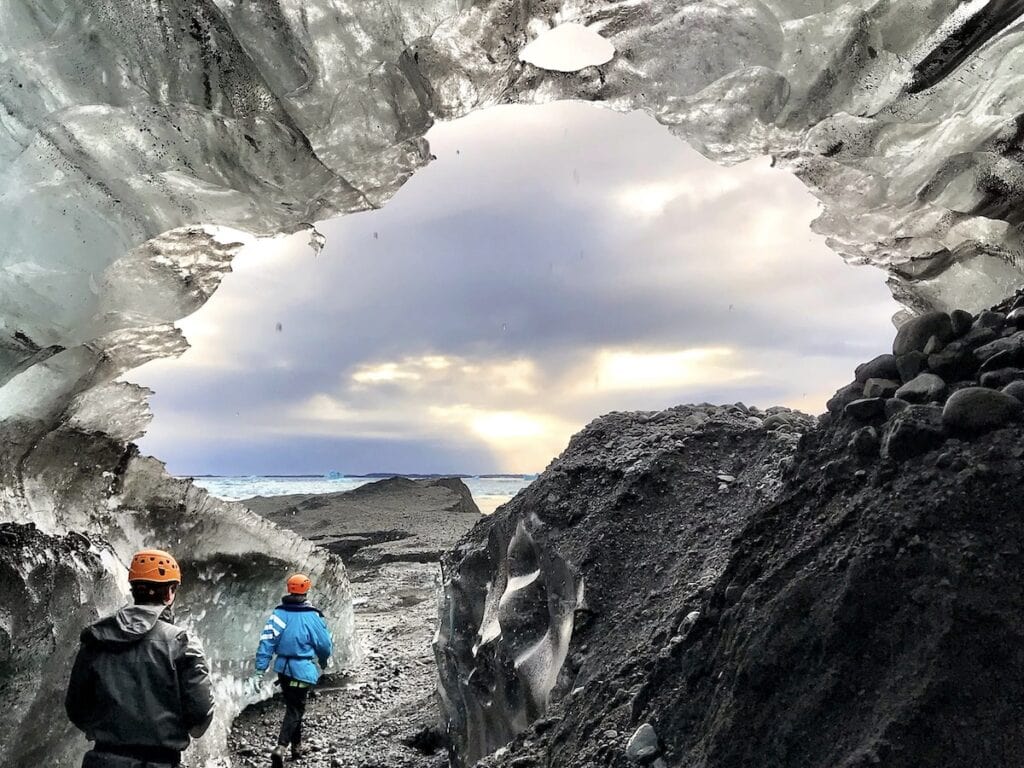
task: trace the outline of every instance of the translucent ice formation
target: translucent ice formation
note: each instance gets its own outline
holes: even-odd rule
[[[516,520],[496,517],[484,540],[469,544],[448,559],[435,649],[440,677],[439,696],[455,752],[466,765],[502,746],[544,712],[567,655],[574,624],[574,612],[579,605],[583,587],[568,564],[554,550],[537,541],[530,529],[543,527],[535,517]]]

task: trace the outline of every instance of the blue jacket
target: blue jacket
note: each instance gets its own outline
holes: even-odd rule
[[[322,614],[318,609],[304,603],[282,603],[271,614],[262,631],[256,655],[256,670],[261,673],[268,668],[272,657],[276,655],[274,671],[312,685],[318,681],[320,672],[314,660],[318,660],[321,667],[325,667],[333,649],[333,643]]]

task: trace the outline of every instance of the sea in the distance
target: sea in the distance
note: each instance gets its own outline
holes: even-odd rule
[[[384,479],[388,475],[346,476],[333,474],[329,476],[199,476],[193,477],[194,484],[205,489],[214,496],[224,500],[237,501],[259,496],[274,496],[295,494],[330,493],[352,490],[362,485]],[[490,514],[499,506],[509,500],[520,490],[536,479],[536,475],[494,475],[477,477],[460,477],[470,490],[477,505],[484,514]]]

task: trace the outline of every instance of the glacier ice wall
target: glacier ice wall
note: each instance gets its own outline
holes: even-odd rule
[[[114,556],[103,544],[77,533],[61,537],[44,535],[32,525],[0,524],[0,688],[4,695],[6,725],[0,743],[0,766],[7,768],[48,765],[77,766],[88,743],[66,718],[54,718],[53,713],[60,711],[73,657],[67,650],[77,648],[80,628],[123,605],[124,591],[107,566]]]
[[[44,682],[62,691],[77,643],[77,634],[93,613],[108,613],[127,599],[126,564],[134,551],[143,546],[159,546],[174,552],[182,565],[184,580],[175,608],[176,620],[200,639],[210,662],[216,700],[216,719],[209,732],[190,749],[192,765],[220,767],[230,724],[244,706],[256,699],[244,689],[244,680],[251,674],[258,635],[269,610],[278,602],[286,575],[301,568],[315,580],[317,603],[324,611],[336,641],[335,663],[344,667],[355,655],[351,593],[342,561],[292,533],[268,523],[240,505],[217,500],[188,481],[169,477],[159,461],[141,456],[114,437],[65,424],[41,434],[36,423],[7,421],[0,460],[5,515],[18,523],[39,527],[50,539],[89,542],[106,555],[99,563],[102,573],[91,580],[79,575],[86,587],[54,595],[44,592],[51,636],[67,639],[50,648]],[[47,729],[61,734],[66,721],[61,709],[25,710],[15,712],[14,723],[39,737],[28,744],[42,764],[71,767],[78,764],[70,750],[81,745],[79,740],[44,738]],[[17,749],[15,730],[0,736],[0,767],[24,765],[4,755]],[[95,579],[117,585],[116,602],[90,586]],[[23,604],[19,597],[4,592],[0,616]],[[28,643],[32,634],[19,626],[9,632],[14,644]],[[21,563],[16,555],[8,565],[34,567],[35,555]],[[263,696],[270,694],[269,680]]]

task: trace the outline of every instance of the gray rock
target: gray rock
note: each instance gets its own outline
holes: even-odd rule
[[[838,390],[828,401],[826,405],[828,412],[833,413],[838,413],[843,412],[848,404],[863,397],[863,385],[857,382],[852,382]]]
[[[928,356],[928,368],[933,372],[946,380],[953,380],[972,377],[978,368],[978,361],[974,352],[960,342],[952,342],[940,351]]]
[[[979,433],[995,429],[1019,418],[1024,408],[1024,404],[1011,395],[995,390],[978,387],[969,387],[953,393],[946,402],[942,415],[944,425],[951,430],[966,433]]]
[[[935,401],[940,402],[944,396],[947,388],[946,383],[942,378],[932,373],[922,373],[898,389],[895,394],[896,398],[911,403],[923,404]]]
[[[950,318],[954,336],[960,337],[967,333],[971,328],[974,321],[974,317],[971,313],[961,309],[957,309],[950,313]]]
[[[869,398],[883,397],[885,398],[892,397],[900,386],[900,382],[895,380],[880,378],[871,378],[865,382],[863,391],[864,397]]]
[[[974,353],[979,362],[983,364],[994,356],[1003,352],[1008,352],[1012,354],[1015,361],[1018,356],[1024,356],[1024,335],[1016,331],[1013,335],[990,342],[975,349]]]
[[[884,354],[858,366],[855,370],[855,381],[863,383],[873,378],[888,379],[895,379],[899,377],[899,372],[896,362],[896,357],[891,354]]]
[[[1002,392],[1024,402],[1024,381],[1017,380],[1010,383],[1003,388]]]
[[[895,398],[891,398],[885,401],[884,411],[886,419],[890,419],[898,413],[910,407],[910,403],[904,400]]]
[[[1018,368],[1001,368],[1003,369],[994,370],[983,373],[980,378],[980,383],[982,387],[994,389],[1001,389],[1013,382],[1019,380],[1024,379],[1024,369]]]
[[[1005,323],[1005,316],[1003,313],[989,310],[982,310],[974,321],[974,328],[987,328],[997,332],[1001,330]]]
[[[848,447],[854,455],[865,458],[869,458],[878,455],[880,443],[878,432],[874,427],[868,426],[855,431],[848,443]]]
[[[927,362],[927,356],[917,350],[898,357],[896,361],[899,377],[902,382],[908,382],[917,376],[924,368]]]
[[[893,417],[889,423],[882,442],[881,452],[883,457],[898,461],[903,461],[913,456],[919,455],[935,448],[943,443],[946,436],[943,424],[942,409],[937,406],[921,405],[911,405]]]
[[[656,732],[649,723],[642,723],[628,741],[626,748],[626,755],[630,760],[642,764],[649,763],[659,755],[660,751]]]
[[[893,343],[893,354],[899,356],[912,351],[922,351],[933,335],[942,342],[949,342],[953,337],[953,330],[950,316],[943,312],[929,312],[912,319],[903,324],[899,329]]]
[[[983,345],[991,342],[999,338],[998,333],[992,329],[987,327],[980,327],[976,326],[969,330],[959,341],[966,347],[973,350]]]
[[[880,397],[875,398],[861,398],[848,403],[844,409],[844,414],[849,417],[861,421],[866,421],[876,419],[884,415],[885,399]]]
[[[936,336],[932,336],[925,345],[923,351],[924,355],[931,355],[941,351],[946,345]]]
[[[980,367],[981,372],[992,371],[1010,367],[1016,367],[1020,361],[1020,356],[1013,351],[1009,350],[1004,350],[988,358]]]
[[[1024,307],[1018,307],[1007,314],[1006,319],[1007,323],[1019,328],[1024,326]]]

